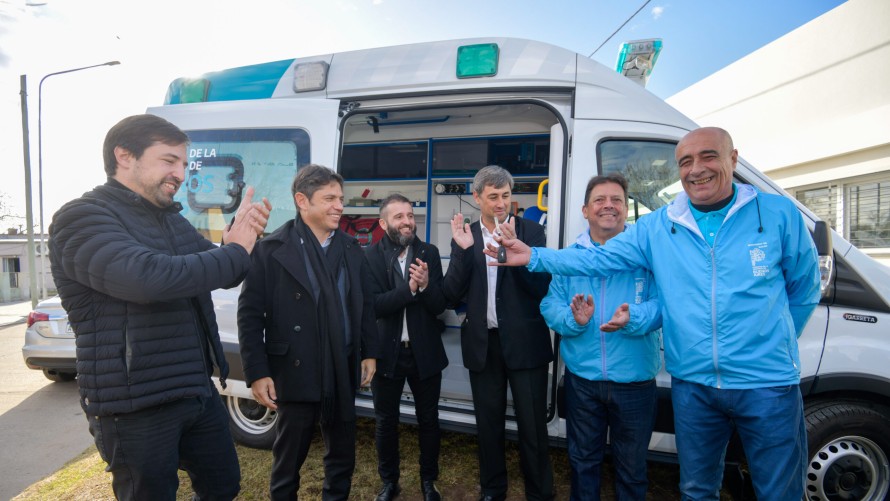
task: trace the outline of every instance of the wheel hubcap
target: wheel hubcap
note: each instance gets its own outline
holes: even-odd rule
[[[276,419],[276,412],[269,409],[259,404],[254,400],[235,397],[227,397],[226,401],[229,412],[237,426],[248,433],[255,434],[261,434],[267,431],[273,427]]]
[[[863,437],[841,437],[827,444],[812,456],[807,473],[806,498],[811,501],[879,501],[884,499],[890,484],[890,469],[886,455],[877,444]]]

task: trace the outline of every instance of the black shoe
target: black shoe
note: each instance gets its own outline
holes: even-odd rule
[[[426,481],[421,481],[421,489],[423,496],[423,501],[441,501],[441,495],[435,485],[434,481],[430,480]]]
[[[500,495],[496,496],[492,495],[486,495],[484,494],[480,496],[479,501],[504,501],[506,497],[505,495]]]
[[[381,489],[378,494],[376,501],[389,501],[393,500],[397,498],[401,492],[401,488],[398,483],[386,482]]]

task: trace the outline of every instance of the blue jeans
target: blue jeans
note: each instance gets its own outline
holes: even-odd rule
[[[240,491],[240,470],[234,444],[228,428],[228,416],[214,387],[211,398],[186,398],[130,413],[99,417],[88,416],[91,432],[101,456],[108,464],[106,470],[113,474],[112,486],[117,500],[175,500],[179,483],[177,470],[182,469],[188,472],[197,500],[232,500]]]
[[[571,501],[600,500],[601,468],[608,432],[616,475],[616,494],[618,500],[645,500],[648,483],[646,462],[648,447],[655,422],[657,386],[655,380],[629,383],[618,383],[610,381],[589,381],[566,370],[565,376],[566,420],[569,462],[571,467]]]
[[[802,399],[798,385],[736,390],[718,389],[672,378],[672,402],[674,413],[676,440],[680,465],[680,488],[683,500],[718,500],[724,468],[726,448],[734,430],[739,432],[758,501],[802,499],[807,463],[807,442]]]

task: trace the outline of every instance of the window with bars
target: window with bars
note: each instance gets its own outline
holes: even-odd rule
[[[841,185],[831,185],[795,191],[796,198],[856,246],[862,248],[890,248],[890,176],[882,179],[845,183]]]
[[[846,189],[849,207],[848,211],[849,215],[848,233],[851,243],[861,248],[890,247],[890,180],[848,185]]]
[[[836,231],[841,231],[838,229],[837,198],[838,190],[836,186],[828,186],[824,187],[798,191],[795,197],[815,214],[828,223]]]

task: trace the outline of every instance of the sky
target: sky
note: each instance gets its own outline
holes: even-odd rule
[[[267,0],[0,0],[0,173],[0,202],[13,217],[0,219],[0,231],[24,224],[25,186],[20,75],[27,75],[27,85],[35,231],[39,223],[38,180],[43,177],[44,229],[48,228],[53,213],[63,204],[105,181],[101,150],[105,134],[118,120],[162,103],[168,84],[177,77],[188,77],[237,66],[358,49],[471,37],[518,37],[551,43],[588,56],[643,5],[647,5],[592,56],[596,61],[614,69],[620,44],[633,39],[662,38],[663,48],[646,88],[664,99],[842,4],[841,0],[649,0],[554,0],[544,2],[528,0]],[[39,82],[46,74],[117,60],[122,64],[94,68],[46,78],[39,93]],[[38,96],[41,102],[42,176],[38,176]]]

